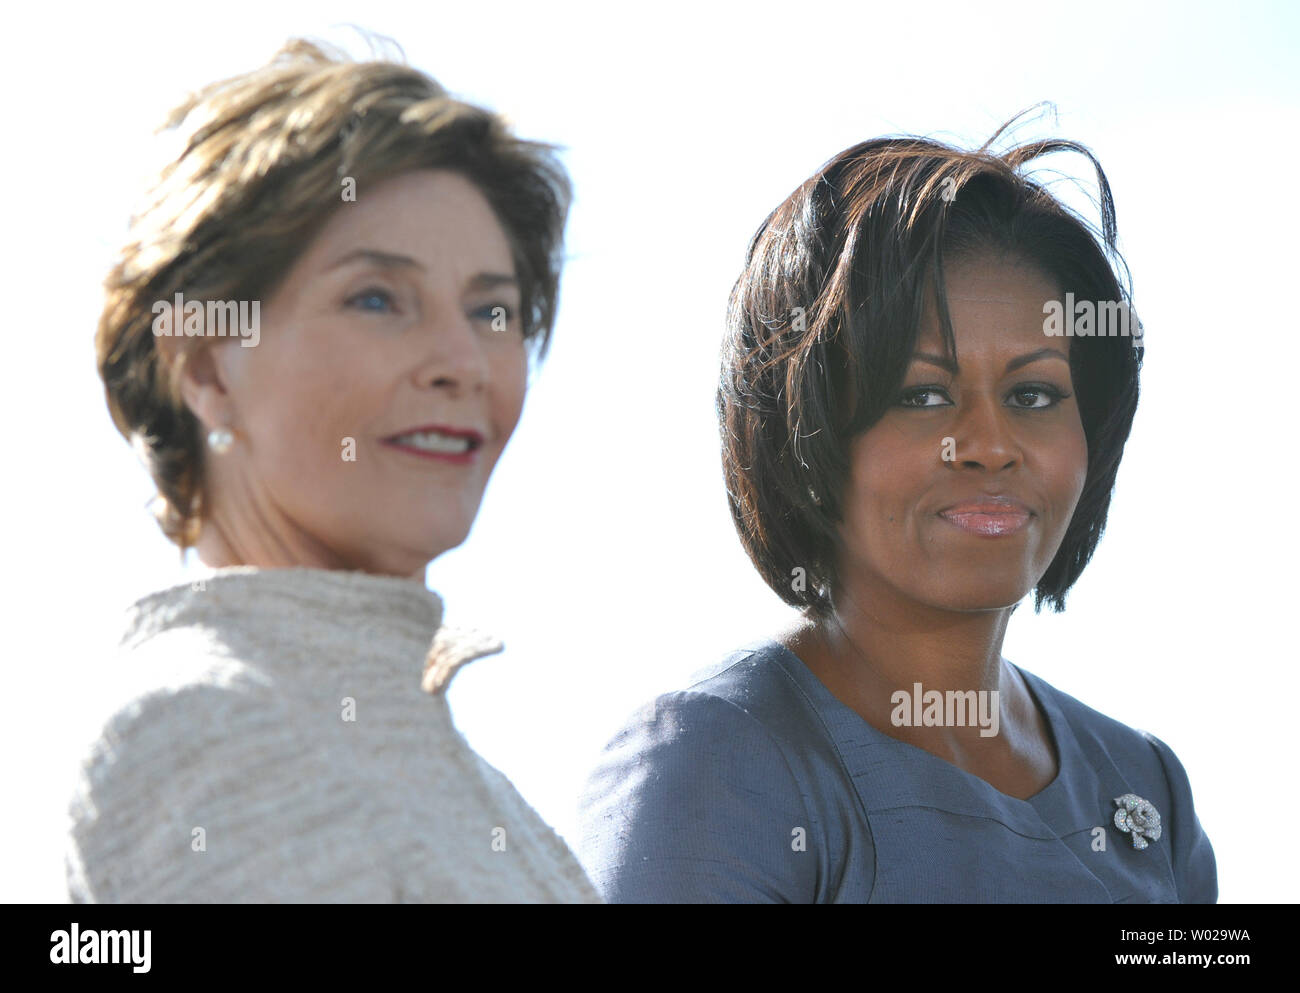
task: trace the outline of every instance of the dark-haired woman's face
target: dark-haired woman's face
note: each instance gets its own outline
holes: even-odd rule
[[[916,351],[899,397],[886,415],[850,445],[851,470],[845,492],[839,570],[841,588],[861,603],[883,608],[890,602],[910,601],[950,610],[1000,609],[1016,603],[1035,586],[1055,556],[1080,497],[1086,476],[1087,447],[1068,362],[1068,338],[1045,336],[1043,303],[1060,296],[1056,283],[1039,270],[1011,260],[982,257],[946,268],[949,308],[956,344],[955,368],[944,359],[937,307],[928,300]]]

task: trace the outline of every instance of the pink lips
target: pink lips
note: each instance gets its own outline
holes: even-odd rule
[[[978,499],[957,504],[940,511],[939,516],[956,526],[970,533],[988,536],[1001,536],[1017,533],[1026,527],[1032,514],[1027,507],[1017,501],[1003,497],[983,497]]]

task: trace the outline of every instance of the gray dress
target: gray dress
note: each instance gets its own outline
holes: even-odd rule
[[[1217,901],[1216,857],[1194,811],[1188,777],[1176,756],[1162,741],[1104,716],[1024,670],[1019,670],[1049,722],[1060,760],[1058,778],[1028,801],[1012,797],[937,756],[880,732],[835,698],[797,656],[773,640],[738,650],[687,689],[662,695],[637,712],[605,748],[580,800],[579,858],[607,902],[840,902],[1211,903]],[[1161,835],[1141,850],[1115,822],[1116,799],[1130,793],[1151,803],[1161,817]]]

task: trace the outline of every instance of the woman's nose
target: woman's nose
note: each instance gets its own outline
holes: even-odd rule
[[[448,310],[431,316],[421,338],[426,354],[416,373],[416,385],[422,389],[429,386],[440,387],[463,392],[474,392],[485,388],[489,374],[489,366],[479,331],[471,317],[461,312]]]
[[[1015,465],[1022,455],[1014,427],[1009,418],[1007,409],[991,397],[969,402],[960,410],[951,434],[951,444],[946,447],[953,457],[944,459],[954,465],[978,466],[993,471],[999,471]]]

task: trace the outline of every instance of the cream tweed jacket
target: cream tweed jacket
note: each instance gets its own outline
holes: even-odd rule
[[[133,605],[118,652],[89,688],[102,708],[87,737],[72,793],[66,860],[68,896],[72,902],[600,902],[570,850],[502,775],[479,756],[455,728],[444,691],[461,664],[502,650],[502,643],[479,633],[441,628],[442,600],[417,580],[313,569],[265,570],[237,567],[147,596]]]

